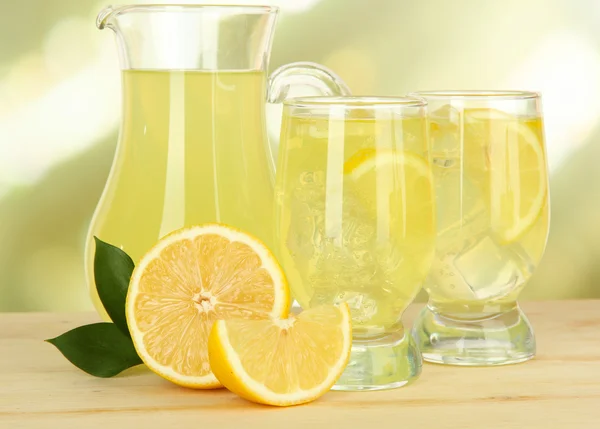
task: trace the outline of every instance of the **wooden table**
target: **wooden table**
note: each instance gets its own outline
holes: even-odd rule
[[[509,428],[513,429],[600,429],[600,301],[564,301],[555,302],[524,303],[523,307],[536,330],[538,342],[538,357],[534,360],[520,365],[492,368],[461,368],[427,364],[419,380],[409,387],[389,391],[360,393],[331,392],[312,404],[282,409],[251,404],[226,391],[194,391],[178,387],[139,367],[112,379],[96,379],[76,369],[52,346],[41,341],[79,325],[96,321],[98,316],[90,314],[42,314],[38,313],[0,314],[0,428],[52,428],[109,429],[192,428],[196,429],[247,428],[297,428],[491,429]],[[414,307],[407,312],[406,319],[409,323],[419,309]]]

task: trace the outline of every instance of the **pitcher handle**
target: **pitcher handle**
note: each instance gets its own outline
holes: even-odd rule
[[[350,95],[351,91],[347,86],[334,72],[327,68],[318,64],[309,62],[296,62],[282,66],[273,72],[269,78],[267,102],[272,103],[282,103],[287,97],[290,87],[294,85],[305,85],[310,86],[316,89],[323,95]]]
[[[321,95],[328,96],[333,96],[350,95],[351,92],[347,85],[332,71],[325,67],[315,63],[307,62],[296,62],[282,66],[273,72],[269,79],[267,88],[267,102],[273,104],[280,104],[287,98],[289,90],[292,86],[299,85],[309,86],[316,89]],[[269,138],[269,150],[271,157],[271,176],[274,180],[275,173],[276,159],[278,152],[278,139]]]

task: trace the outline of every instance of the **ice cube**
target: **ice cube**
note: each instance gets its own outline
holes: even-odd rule
[[[350,308],[353,322],[363,324],[369,321],[377,314],[378,310],[377,301],[371,297],[369,293],[362,293],[354,291],[341,291],[334,301],[334,304],[347,303]]]
[[[439,299],[455,301],[472,301],[476,299],[471,288],[459,273],[454,265],[454,260],[457,253],[438,253],[434,258],[426,284],[431,291],[431,294]]]
[[[456,127],[459,121],[460,117],[460,112],[457,108],[453,107],[449,104],[446,104],[435,110],[430,113],[430,117],[431,121],[445,128]]]
[[[497,299],[507,295],[525,282],[526,278],[521,268],[522,264],[521,255],[516,254],[510,247],[498,245],[490,235],[486,235],[472,246],[459,254],[454,260],[454,267],[471,289],[475,298],[481,300]]]
[[[449,105],[444,105],[430,114],[430,134],[432,145],[432,149],[434,153],[457,153],[460,149],[459,135],[460,127],[460,111]]]
[[[299,175],[296,186],[293,191],[290,197],[291,220],[289,230],[287,236],[287,246],[289,251],[295,256],[302,259],[307,260],[313,257],[316,247],[318,247],[323,237],[323,230],[322,226],[324,222],[325,189],[324,176],[323,172],[316,172],[308,171]]]
[[[438,233],[437,247],[438,253],[459,252],[464,248],[466,242],[475,240],[489,228],[489,213],[482,197],[480,188],[467,177],[461,179],[459,170],[444,177],[436,178],[437,229]]]
[[[352,308],[354,321],[363,324],[369,323],[384,308],[396,308],[400,314],[401,305],[405,305],[411,297],[404,296],[397,288],[398,281],[407,281],[397,277],[403,265],[407,263],[400,247],[390,240],[378,241],[376,227],[377,223],[372,212],[366,208],[364,202],[349,186],[343,189],[342,207],[335,211],[336,215],[327,220],[327,205],[332,201],[325,196],[326,188],[323,173],[307,173],[300,176],[297,186],[291,195],[292,205],[290,224],[287,236],[287,245],[294,255],[294,261],[305,285],[305,289],[311,293],[310,306],[348,301]],[[330,228],[333,222],[339,222],[335,228]],[[387,295],[383,292],[387,289],[391,291]]]

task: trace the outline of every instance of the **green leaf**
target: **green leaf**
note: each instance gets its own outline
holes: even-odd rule
[[[127,327],[125,311],[125,303],[130,279],[134,268],[134,264],[131,258],[122,250],[95,237],[96,249],[94,263],[94,276],[99,296],[106,311],[111,319],[122,332],[128,336],[130,335]]]
[[[57,348],[69,361],[82,370],[94,376],[105,378],[114,376],[126,369],[143,363],[138,356],[130,338],[122,333],[120,329],[113,323],[104,322],[78,327],[55,338],[46,340]]]

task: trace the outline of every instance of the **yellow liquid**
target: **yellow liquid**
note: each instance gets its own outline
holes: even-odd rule
[[[163,236],[179,228],[209,222],[220,222],[234,226],[252,234],[272,246],[273,171],[264,124],[265,76],[260,72],[132,71],[123,71],[123,120],[119,144],[109,179],[90,228],[86,259],[89,284],[94,302],[99,311],[103,312],[96,290],[93,276],[94,236],[121,248],[131,256],[135,263]]]
[[[276,231],[278,256],[288,279],[294,296],[304,308],[347,301],[352,311],[354,337],[365,337],[385,334],[401,328],[400,316],[419,291],[428,272],[434,251],[435,228],[432,185],[427,154],[424,122],[412,119],[385,120],[369,118],[331,119],[320,117],[288,116],[284,114],[276,186]],[[398,155],[409,157],[425,170],[426,177],[411,181],[401,165],[392,161]],[[361,160],[376,154],[382,165],[375,164],[370,178],[356,180],[348,171],[361,164]]]
[[[480,121],[469,121],[469,112],[465,111],[462,144],[460,140],[461,126],[449,123],[432,123],[433,168],[436,188],[438,233],[436,254],[426,286],[432,304],[444,313],[487,313],[503,311],[513,306],[518,295],[531,276],[542,257],[548,232],[549,214],[546,162],[541,117],[509,117]]]

